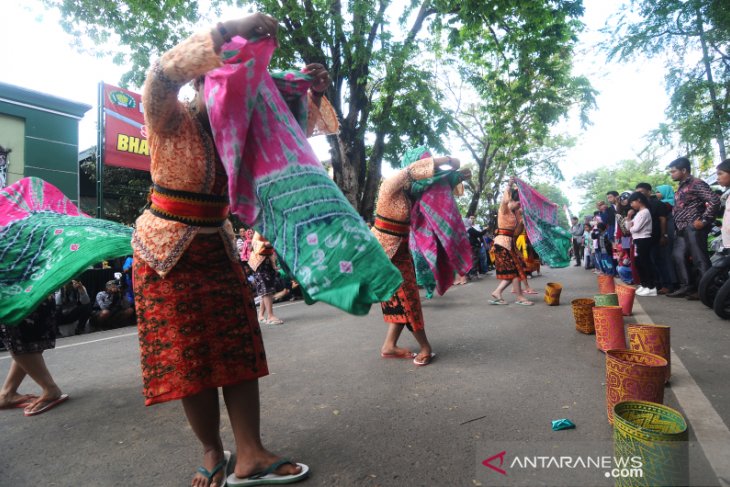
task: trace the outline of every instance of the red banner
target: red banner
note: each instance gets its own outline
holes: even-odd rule
[[[134,169],[149,171],[150,167],[149,147],[147,139],[143,134],[144,120],[143,109],[140,95],[130,91],[110,85],[104,84],[103,94],[104,120],[104,151],[103,160],[105,165],[124,167]]]

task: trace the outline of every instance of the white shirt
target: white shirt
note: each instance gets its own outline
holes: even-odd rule
[[[644,208],[637,213],[629,223],[629,229],[634,239],[638,239],[651,238],[652,230],[652,224],[651,215],[648,209]]]

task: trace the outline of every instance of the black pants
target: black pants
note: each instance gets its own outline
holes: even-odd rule
[[[91,303],[85,305],[81,304],[65,313],[59,311],[56,316],[57,324],[62,325],[71,323],[75,321],[78,321],[75,331],[76,335],[82,333],[91,314],[92,308]]]
[[[691,255],[694,267],[700,272],[700,276],[706,272],[710,267],[710,263],[707,245],[707,240],[709,229],[696,230],[690,225],[682,230],[677,230],[676,237],[674,244],[673,255],[678,280],[681,287],[685,288],[689,287],[692,280],[690,276],[691,270],[687,262],[687,254]]]
[[[581,264],[582,266],[583,258],[583,249],[584,251],[583,243],[581,242],[579,243],[574,237],[573,242],[573,246],[574,256],[576,260],[576,265],[580,266]]]
[[[642,287],[650,289],[655,289],[655,278],[651,255],[653,244],[653,240],[650,238],[634,239],[635,252],[635,262],[640,278],[640,283]]]

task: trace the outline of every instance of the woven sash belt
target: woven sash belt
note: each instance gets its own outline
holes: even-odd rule
[[[402,222],[386,218],[380,215],[376,215],[374,226],[377,230],[390,235],[401,237],[408,237],[410,230],[410,221]]]
[[[224,223],[229,214],[228,197],[222,196],[173,190],[156,185],[151,190],[150,200],[151,200],[150,210],[154,215],[164,219],[176,221],[192,226],[219,227]]]

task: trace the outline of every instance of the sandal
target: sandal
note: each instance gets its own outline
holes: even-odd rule
[[[210,471],[203,467],[202,466],[197,468],[197,471],[207,479],[209,484],[210,484],[214,476],[222,470],[223,472],[223,478],[220,487],[226,487],[227,479],[227,474],[228,466],[231,456],[231,451],[224,451],[224,458]]]
[[[275,462],[265,469],[260,472],[251,475],[245,478],[239,478],[233,473],[227,477],[227,487],[236,487],[260,485],[281,484],[285,484],[294,483],[304,479],[309,475],[309,468],[306,464],[295,463],[287,459],[281,459]],[[278,468],[286,464],[291,464],[301,467],[301,473],[290,475],[279,475],[274,473]]]
[[[488,303],[491,305],[508,305],[508,303],[503,299],[498,299],[494,298],[496,299],[488,300]]]
[[[525,306],[532,306],[535,304],[531,301],[527,300],[519,300],[514,302],[516,303],[514,304]]]
[[[265,323],[271,325],[280,325],[284,323],[284,321],[280,319],[276,318],[277,319],[271,319],[266,321]]]

